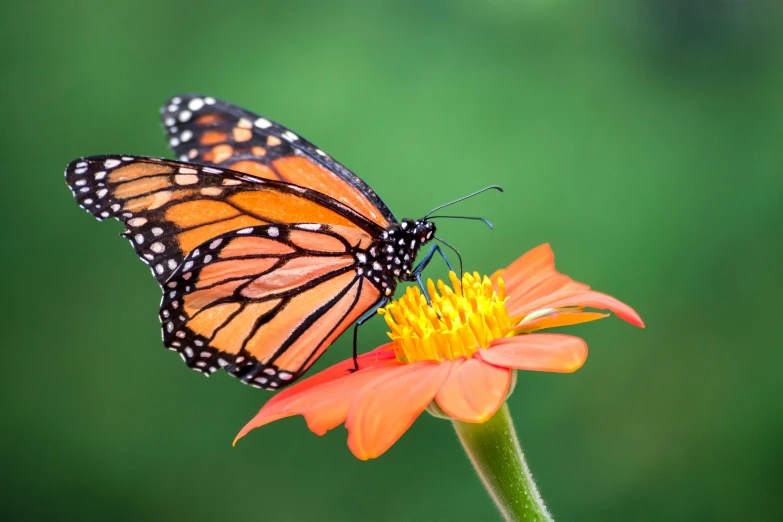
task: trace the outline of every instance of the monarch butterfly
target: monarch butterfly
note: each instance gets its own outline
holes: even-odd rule
[[[366,183],[305,139],[279,124],[212,97],[190,95],[172,97],[160,111],[170,142],[180,161],[135,156],[107,155],[76,159],[66,167],[65,178],[79,205],[100,220],[113,217],[127,225],[123,236],[130,240],[138,256],[148,264],[163,291],[160,313],[164,344],[181,355],[186,364],[208,376],[220,368],[255,388],[278,389],[299,378],[343,331],[354,323],[354,350],[356,354],[356,328],[389,300],[399,281],[420,281],[420,273],[436,252],[449,261],[436,243],[417,266],[413,264],[421,247],[435,238],[434,217],[431,212],[420,220],[398,219]]]

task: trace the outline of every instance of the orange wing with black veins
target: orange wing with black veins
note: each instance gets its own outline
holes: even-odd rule
[[[170,146],[182,161],[191,161],[228,168],[263,178],[288,182],[320,192],[354,209],[369,220],[384,228],[398,220],[373,190],[356,175],[304,138],[279,124],[233,105],[211,97],[192,95],[181,95],[170,98],[161,111],[162,120],[167,132]]]
[[[277,389],[291,383],[310,367],[343,331],[382,299],[381,292],[360,271],[356,256],[371,246],[373,236],[350,226],[311,224],[254,226],[220,235],[192,251],[166,284],[160,311],[165,344],[180,353],[188,366],[208,375],[221,367],[250,386]]]
[[[186,255],[199,245],[226,232],[264,224],[305,222],[339,226],[361,230],[372,235],[380,234],[382,229],[350,208],[315,191],[273,180],[265,179],[226,169],[152,158],[127,156],[98,156],[73,160],[66,169],[66,181],[80,206],[100,220],[113,217],[125,223],[127,228],[123,235],[130,240],[138,256],[149,265],[158,282],[162,285],[183,261]]]

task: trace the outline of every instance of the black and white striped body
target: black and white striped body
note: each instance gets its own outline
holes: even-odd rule
[[[364,276],[379,288],[383,296],[391,296],[394,292],[398,281],[411,281],[415,279],[413,272],[415,259],[421,246],[433,238],[436,229],[432,222],[424,220],[412,220],[404,219],[400,222],[390,225],[382,235],[382,239],[374,242],[367,251],[357,253],[356,258],[361,267],[359,273]]]

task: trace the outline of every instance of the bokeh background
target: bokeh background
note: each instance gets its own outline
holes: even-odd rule
[[[424,415],[387,455],[362,463],[348,452],[342,427],[319,439],[296,417],[257,430],[232,449],[231,438],[271,395],[219,374],[207,380],[162,348],[157,317],[159,289],[123,239],[119,223],[98,223],[76,206],[61,177],[65,163],[83,154],[120,153],[168,156],[157,108],[170,94],[196,92],[223,98],[289,125],[364,177],[400,216],[418,217],[434,206],[493,182],[507,190],[468,201],[458,211],[488,217],[497,224],[492,232],[473,222],[440,222],[443,237],[460,247],[469,268],[490,272],[540,243],[551,242],[561,270],[635,306],[649,326],[641,331],[615,319],[574,328],[592,347],[588,363],[575,375],[521,374],[510,405],[533,472],[555,519],[587,521],[783,520],[783,377],[783,345],[779,335],[783,258],[783,12],[779,4],[749,0],[484,0],[231,2],[138,0],[113,2],[41,0],[3,3],[0,9],[2,152],[2,378],[0,382],[0,517],[4,520],[101,520],[470,521],[499,519],[446,422]],[[366,351],[385,340],[383,322],[376,319],[361,332]],[[316,367],[349,357],[350,341],[341,338]],[[441,277],[446,273],[436,261],[427,274]]]

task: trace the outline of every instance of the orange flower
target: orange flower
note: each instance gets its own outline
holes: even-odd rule
[[[391,330],[392,342],[359,357],[359,371],[352,373],[353,359],[344,361],[277,394],[259,412],[239,433],[235,442],[253,429],[285,417],[302,414],[312,432],[321,435],[343,423],[349,431],[348,446],[360,460],[377,457],[391,447],[431,403],[453,419],[480,424],[490,418],[504,402],[509,392],[514,370],[573,372],[582,366],[587,356],[587,346],[582,339],[569,335],[531,332],[543,329],[576,324],[603,318],[609,314],[585,312],[584,308],[608,309],[629,323],[643,327],[641,318],[627,305],[557,272],[550,246],[545,244],[530,251],[490,278],[466,273],[461,281],[450,273],[453,289],[438,281],[438,289],[428,280],[429,306],[418,287],[410,287],[402,298],[381,310]]]

